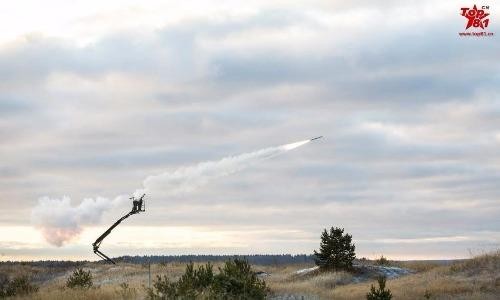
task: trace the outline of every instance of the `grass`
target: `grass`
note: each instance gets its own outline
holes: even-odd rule
[[[294,294],[306,296],[320,296],[327,297],[327,293],[324,291],[330,291],[342,285],[349,283],[352,279],[352,275],[346,272],[331,272],[310,276],[304,276],[302,279],[295,276],[290,277],[290,273],[281,273],[273,273],[267,281],[269,287],[274,294]]]
[[[431,299],[499,299],[500,291],[500,251],[483,255],[446,266],[440,264],[436,262],[394,262],[390,264],[415,270],[416,273],[387,281],[387,286],[392,292],[394,299],[425,299],[424,295],[429,294]],[[287,277],[282,275],[278,278],[270,278],[268,282],[271,289],[278,293],[288,294],[292,293],[304,295],[315,295],[322,299],[366,299],[366,294],[369,290],[371,284],[375,284],[374,280],[361,283],[347,284],[349,276],[343,273],[324,273],[316,276],[294,277]]]
[[[424,295],[429,295],[431,299],[499,299],[500,291],[500,251],[447,265],[431,262],[390,262],[394,265],[413,269],[417,273],[387,281],[387,286],[392,292],[394,299],[426,299]],[[28,265],[10,266],[0,266],[0,272],[11,276],[26,275],[43,280],[39,285],[41,289],[37,293],[18,299],[92,299],[144,299],[145,289],[148,285],[148,266],[129,264],[122,264],[115,266],[93,263],[86,263],[83,268],[92,272],[94,287],[87,290],[65,288],[65,282],[75,268],[51,272],[40,267],[32,267]],[[345,272],[333,272],[313,274],[302,276],[293,275],[295,271],[312,266],[309,265],[278,265],[274,266],[254,266],[253,270],[266,272],[272,274],[265,279],[274,295],[302,295],[306,299],[366,299],[366,294],[375,281],[371,280],[360,283],[352,283],[352,275]],[[151,265],[152,280],[159,274],[164,274],[176,281],[184,271],[185,263],[169,263]],[[215,270],[223,263],[214,263]],[[39,274],[51,274],[42,276]]]

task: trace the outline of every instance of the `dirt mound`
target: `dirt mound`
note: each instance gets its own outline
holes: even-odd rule
[[[369,280],[374,279],[380,276],[384,276],[388,278],[388,279],[392,279],[407,275],[415,273],[412,270],[404,268],[390,266],[368,265],[355,265],[354,268],[353,281],[357,283],[357,282],[361,282]]]
[[[390,279],[396,278],[414,273],[412,270],[404,268],[391,266],[367,265],[356,264],[353,266],[354,270],[352,272],[352,282],[355,283],[361,282],[377,278],[379,276],[384,276]],[[301,269],[296,271],[292,274],[295,277],[317,276],[321,274],[319,267],[315,266],[310,268]]]

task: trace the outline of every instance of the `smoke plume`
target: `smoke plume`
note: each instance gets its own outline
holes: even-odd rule
[[[232,174],[259,162],[279,155],[308,143],[310,139],[299,142],[267,148],[252,152],[224,158],[220,160],[203,162],[193,166],[179,168],[173,171],[147,177],[143,183],[143,188],[135,191],[135,195],[146,193],[150,195],[177,195],[192,191],[212,180]],[[60,199],[45,197],[40,198],[37,205],[32,209],[32,224],[38,228],[49,243],[59,247],[76,238],[82,231],[85,226],[99,223],[103,214],[107,211],[124,203],[128,200],[128,196],[119,196],[112,200],[100,197],[93,199],[89,198],[85,199],[77,206],[72,206],[70,197],[64,197]]]
[[[98,196],[96,199],[86,198],[78,206],[71,206],[71,200],[68,196],[60,199],[55,198],[43,197],[38,200],[38,204],[33,208],[31,218],[32,224],[40,230],[46,241],[53,245],[60,247],[65,243],[77,237],[82,231],[84,226],[99,223],[102,216],[105,212],[119,205],[127,200],[127,196],[119,196],[112,200]]]
[[[143,183],[144,189],[137,190],[135,194],[138,195],[144,193],[149,195],[161,193],[163,195],[176,195],[192,191],[199,187],[208,183],[209,181],[235,173],[248,167],[260,161],[271,158],[301,146],[309,142],[308,140],[298,142],[275,147],[271,147],[248,153],[227,157],[217,161],[211,161],[203,162],[193,166],[183,167],[177,169],[171,172],[167,172],[157,175],[147,177]]]

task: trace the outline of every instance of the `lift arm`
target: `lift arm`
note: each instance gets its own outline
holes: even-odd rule
[[[105,260],[113,264],[116,264],[113,260],[99,250],[99,248],[103,240],[110,234],[112,230],[116,227],[124,220],[132,215],[145,211],[143,199],[145,195],[142,195],[139,200],[140,202],[141,200],[141,206],[138,210],[134,210],[134,209],[125,215],[123,216],[111,226],[100,236],[99,236],[93,244],[93,252],[100,257]],[[133,199],[135,198],[130,198]]]

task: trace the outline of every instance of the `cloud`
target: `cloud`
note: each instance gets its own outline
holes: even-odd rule
[[[244,8],[213,8],[210,13],[182,18],[149,29],[122,26],[120,30],[105,30],[84,44],[74,35],[32,34],[0,47],[0,127],[1,146],[0,188],[8,201],[0,201],[0,223],[23,222],[40,195],[72,195],[72,199],[118,195],[133,190],[148,175],[261,147],[271,142],[278,144],[322,134],[326,138],[319,144],[296,151],[285,160],[279,158],[200,189],[186,197],[164,198],[169,201],[152,203],[146,222],[161,226],[190,225],[245,228],[263,226],[280,228],[290,226],[314,236],[326,226],[342,225],[362,240],[424,238],[428,235],[471,237],[481,230],[499,231],[500,225],[495,218],[500,209],[495,203],[500,191],[495,184],[499,177],[498,100],[500,80],[497,74],[498,39],[466,40],[456,36],[464,28],[453,3],[395,3],[380,7],[369,2],[333,3],[327,1],[280,7],[279,3],[245,3]],[[80,215],[61,223],[73,233],[91,217]],[[64,199],[58,210],[71,213],[75,207]],[[381,248],[380,243],[364,242],[369,252]],[[480,242],[469,239],[459,242],[462,249]],[[53,243],[63,243],[66,232],[56,232],[57,239]],[[105,13],[93,17],[106,21]],[[398,251],[409,251],[401,247],[389,246]],[[304,243],[300,249],[314,246]],[[444,255],[451,247],[442,247]]]

